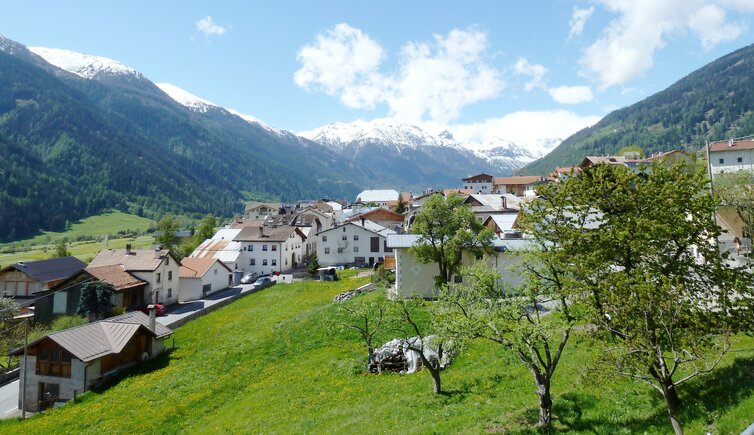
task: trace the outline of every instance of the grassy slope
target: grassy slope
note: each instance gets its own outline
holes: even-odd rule
[[[447,395],[432,397],[430,378],[424,373],[413,375],[362,375],[363,348],[354,336],[332,332],[331,324],[336,312],[331,302],[333,295],[364,281],[347,279],[337,283],[312,282],[281,285],[247,297],[209,315],[200,318],[175,331],[177,349],[168,356],[147,365],[151,372],[143,368],[101,393],[86,393],[78,404],[71,404],[25,421],[0,422],[0,433],[124,433],[150,431],[165,432],[259,432],[270,433],[313,432],[466,432],[499,431],[528,432],[536,418],[537,402],[530,374],[508,354],[496,346],[481,341],[464,353],[442,376]],[[647,386],[619,379],[614,385],[593,385],[584,371],[590,357],[590,345],[576,337],[555,378],[554,389],[558,430],[595,433],[670,432],[662,405]],[[687,404],[685,420],[688,433],[715,432],[740,432],[754,413],[754,351],[732,354],[718,374],[686,386],[680,391]],[[751,338],[736,344],[738,348],[753,346]]]
[[[104,247],[104,242],[91,240],[81,241],[73,241],[79,237],[99,237],[108,234],[116,234],[120,231],[126,231],[140,234],[155,224],[152,220],[142,217],[117,211],[110,211],[74,222],[66,232],[45,232],[34,237],[0,245],[1,249],[9,252],[0,254],[0,265],[6,265],[15,263],[19,261],[31,261],[49,258],[54,247],[54,241],[64,238],[70,241],[69,251],[75,256],[83,260],[93,257]],[[154,244],[152,235],[123,238],[110,238],[108,244],[109,248],[124,248],[127,243],[131,243],[134,248],[145,248]],[[24,250],[14,248],[14,247],[25,246]]]

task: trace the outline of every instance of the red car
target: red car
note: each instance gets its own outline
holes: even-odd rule
[[[165,305],[157,303],[159,304],[154,304],[155,306],[155,313],[157,316],[161,316],[166,314],[166,310]],[[145,314],[149,314],[149,310],[148,306],[141,307],[141,311],[145,313]]]

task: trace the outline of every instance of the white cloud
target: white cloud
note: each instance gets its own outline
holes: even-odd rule
[[[569,21],[569,38],[575,37],[580,35],[583,31],[586,23],[593,13],[595,9],[594,6],[587,8],[582,8],[574,7],[573,10],[571,19]]]
[[[215,23],[214,19],[208,15],[195,22],[196,30],[202,33],[205,37],[209,37],[215,35],[221,36],[226,32],[226,28],[219,25]]]
[[[527,59],[520,57],[516,62],[513,67],[516,74],[527,76],[532,79],[525,84],[525,90],[528,92],[536,88],[546,89],[547,87],[543,77],[547,73],[547,69],[542,65],[529,63]]]
[[[300,48],[297,58],[302,66],[294,74],[295,84],[306,89],[323,91],[329,95],[338,96],[344,105],[355,108],[372,108],[377,103],[383,102],[388,104],[390,115],[412,123],[427,118],[440,122],[446,122],[457,117],[465,106],[497,96],[504,87],[501,73],[485,61],[484,56],[487,46],[486,34],[473,28],[464,30],[454,29],[446,35],[434,35],[433,43],[419,42],[406,43],[399,52],[400,68],[390,74],[378,71],[385,57],[383,48],[361,31],[342,22],[324,34],[317,35],[315,43]]]
[[[677,37],[690,33],[700,40],[706,50],[719,43],[739,37],[744,31],[743,25],[728,21],[725,8],[741,10],[752,10],[751,2],[739,0],[600,0],[601,4],[610,11],[615,13],[619,16],[611,21],[598,40],[586,48],[580,60],[583,75],[595,78],[603,89],[616,85],[620,85],[642,76],[653,66],[653,58],[655,51],[664,47],[670,38]]]
[[[449,126],[456,139],[465,142],[484,142],[487,138],[497,137],[509,140],[519,145],[535,148],[540,144],[542,140],[557,138],[563,139],[580,130],[594,124],[600,120],[601,116],[582,116],[570,111],[560,110],[553,110],[549,111],[522,111],[510,113],[500,118],[491,118],[477,123]]]
[[[560,86],[558,87],[551,87],[548,92],[556,102],[563,104],[577,104],[592,101],[594,97],[590,86]]]

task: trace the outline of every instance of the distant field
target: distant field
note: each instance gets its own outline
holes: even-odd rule
[[[72,223],[69,229],[63,232],[46,232],[31,238],[0,244],[0,265],[6,265],[21,261],[31,261],[49,258],[56,242],[62,238],[66,238],[69,242],[69,251],[78,258],[86,260],[94,256],[98,252],[106,246],[103,239],[106,234],[115,235],[121,232],[136,234],[141,234],[156,223],[150,219],[117,211],[113,211],[90,217]],[[135,237],[123,237],[117,238],[111,237],[107,244],[111,248],[123,248],[127,243],[131,243],[135,249],[149,247],[155,242],[152,236],[139,235]],[[82,238],[96,238],[93,240],[75,240]]]
[[[537,398],[532,376],[509,351],[485,341],[473,342],[442,375],[445,394],[433,397],[430,378],[426,373],[372,375],[364,374],[365,350],[358,337],[333,329],[339,315],[332,296],[364,283],[366,279],[345,279],[332,283],[307,281],[275,286],[246,297],[175,330],[175,351],[126,373],[107,390],[83,394],[79,400],[24,421],[12,420],[0,421],[0,434],[188,433],[535,433]],[[623,378],[594,380],[587,370],[595,351],[586,337],[575,333],[553,381],[555,432],[613,434],[639,433],[661,434],[672,433],[663,403],[649,386]],[[683,385],[679,392],[684,403],[682,418],[687,433],[739,433],[754,420],[754,339],[740,336],[716,373]],[[393,335],[381,334],[377,339],[381,344]],[[344,303],[378,296],[375,292]]]

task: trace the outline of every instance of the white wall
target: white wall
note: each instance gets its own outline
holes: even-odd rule
[[[283,242],[274,242],[270,241],[258,242],[241,242],[243,250],[241,252],[238,259],[238,269],[245,273],[252,272],[263,274],[268,274],[276,271],[285,272],[293,269],[293,261],[295,257],[296,264],[300,265],[304,258],[306,247],[301,235],[297,232],[293,232],[289,238]],[[266,244],[267,250],[263,250]],[[275,251],[272,250],[275,245]]]
[[[317,235],[317,254],[319,265],[326,266],[350,263],[356,262],[356,257],[364,257],[364,262],[369,263],[370,256],[376,262],[386,254],[385,247],[385,237],[376,234],[357,225],[347,224]],[[371,237],[379,237],[379,250],[376,252],[371,252]],[[387,251],[388,254],[392,254],[392,251]],[[354,240],[356,235],[359,240]],[[338,252],[340,248],[343,252]],[[344,235],[346,240],[343,240]]]
[[[130,272],[135,276],[149,283],[145,288],[144,299],[145,303],[157,302],[165,305],[169,305],[178,302],[179,286],[179,263],[171,257],[169,260],[163,259],[159,266],[153,271],[149,272]],[[157,274],[160,274],[160,282],[157,281]],[[155,293],[158,297],[155,302],[154,298]]]
[[[722,172],[735,172],[741,170],[746,170],[754,172],[754,150],[750,149],[733,149],[729,150],[712,152],[710,154],[710,163],[713,175]],[[721,158],[724,163],[719,163]],[[741,162],[737,161],[741,158]]]

